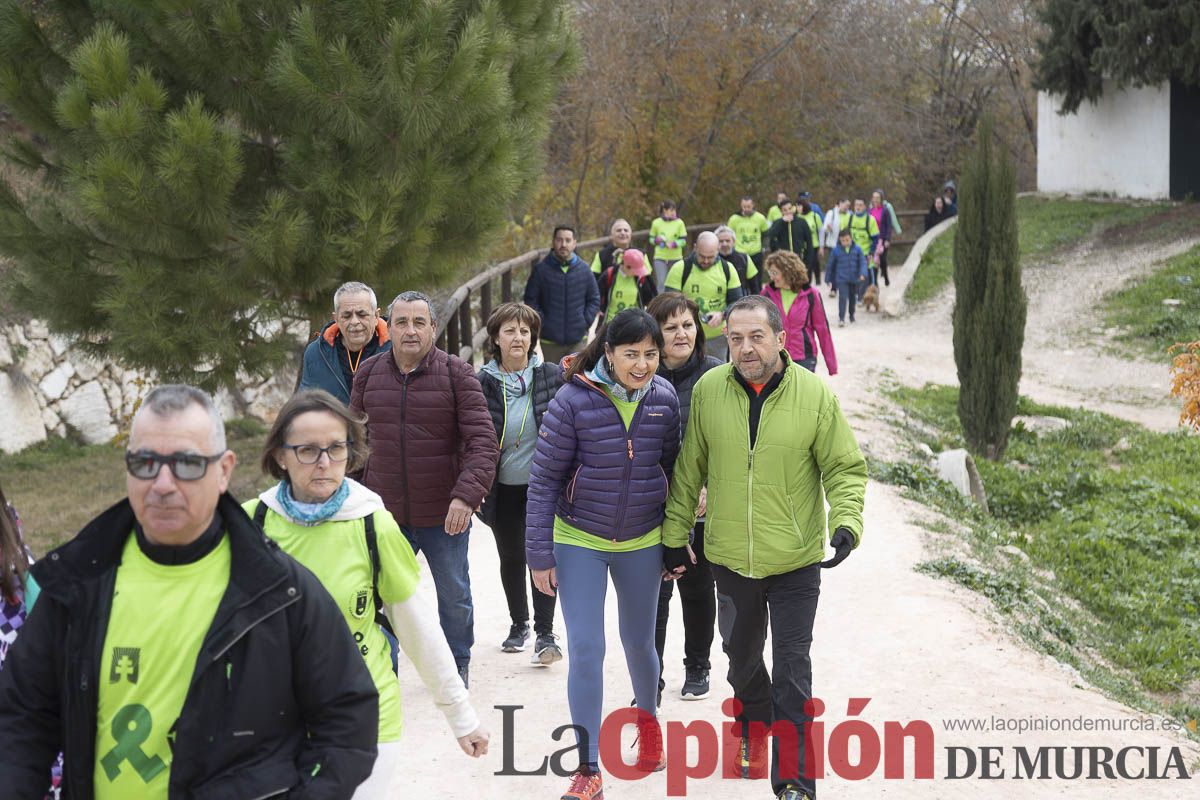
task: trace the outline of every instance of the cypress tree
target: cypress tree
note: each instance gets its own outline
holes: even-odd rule
[[[265,375],[291,347],[288,324],[327,316],[337,284],[359,279],[377,288],[382,303],[400,289],[424,287],[449,278],[503,224],[511,200],[530,187],[539,172],[553,98],[578,53],[565,0],[178,0],[168,3],[134,3],[0,0],[0,100],[33,135],[7,141],[7,159],[27,170],[20,180],[0,181],[0,252],[15,262],[4,287],[18,304],[102,356],[210,387],[232,384],[240,372]]]
[[[978,141],[959,183],[958,221],[953,254],[956,298],[953,313],[953,345],[959,383],[958,413],[968,447],[978,455],[997,461],[1006,449],[1011,421],[1016,412],[1026,316],[1026,298],[1021,284],[1016,217],[1015,171],[1005,148],[994,148],[992,119],[985,117],[977,130]]]

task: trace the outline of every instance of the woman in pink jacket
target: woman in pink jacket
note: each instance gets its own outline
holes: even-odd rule
[[[807,270],[802,260],[793,252],[780,250],[770,254],[764,263],[771,282],[761,292],[779,308],[783,318],[786,349],[792,360],[811,371],[816,372],[818,348],[823,354],[830,375],[837,375],[837,362],[826,315],[820,293],[811,286]]]

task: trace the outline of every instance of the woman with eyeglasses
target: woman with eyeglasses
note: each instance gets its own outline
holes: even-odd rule
[[[243,505],[269,538],[315,574],[339,605],[378,689],[380,714],[378,758],[371,776],[356,789],[355,800],[391,797],[391,782],[398,759],[402,721],[399,689],[389,644],[381,627],[390,624],[401,648],[411,660],[445,716],[463,751],[474,757],[487,753],[489,735],[480,725],[435,614],[415,593],[419,571],[413,551],[379,496],[345,474],[361,467],[366,457],[365,420],[324,390],[305,390],[294,395],[280,411],[268,435],[261,462],[263,470],[280,482]]]
[[[562,383],[559,365],[546,363],[533,351],[540,337],[541,319],[535,310],[522,302],[510,302],[497,307],[486,322],[490,360],[477,373],[499,441],[500,458],[494,483],[480,510],[480,519],[492,528],[499,556],[501,580],[511,620],[509,635],[500,646],[505,653],[524,652],[530,635],[526,582],[527,568],[525,551],[526,505],[530,471],[542,418]],[[563,659],[553,628],[557,598],[534,590],[531,579],[534,645],[531,663],[546,666]]]

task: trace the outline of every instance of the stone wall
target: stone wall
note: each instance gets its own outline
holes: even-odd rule
[[[126,428],[134,406],[157,383],[151,374],[122,368],[116,364],[98,361],[84,354],[67,339],[51,333],[44,322],[35,320],[23,324],[11,323],[0,325],[0,451],[13,453],[53,436],[71,436],[91,445],[109,442]],[[245,415],[269,422],[291,393],[295,377],[290,367],[265,381],[247,380],[236,393],[222,392],[216,398],[226,419]]]

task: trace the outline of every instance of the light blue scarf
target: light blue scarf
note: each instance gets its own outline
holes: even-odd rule
[[[607,359],[602,356],[594,367],[586,373],[586,377],[595,382],[604,385],[617,400],[624,402],[640,402],[648,393],[653,380],[645,386],[636,390],[631,394],[618,382],[609,375],[606,366]]]
[[[318,504],[306,503],[296,500],[292,494],[290,481],[284,480],[279,483],[276,493],[276,498],[290,519],[298,523],[308,526],[317,525],[327,520],[339,511],[349,494],[349,485],[347,481],[343,480],[337,491],[327,500]]]

